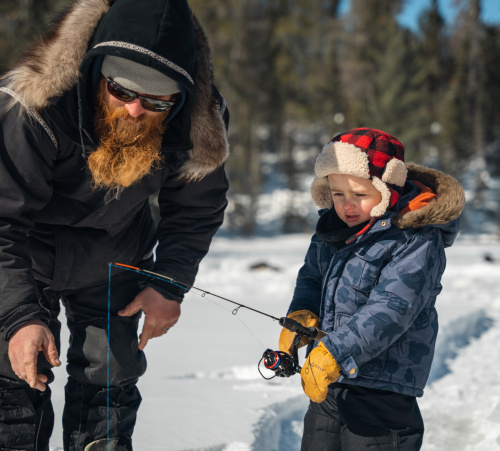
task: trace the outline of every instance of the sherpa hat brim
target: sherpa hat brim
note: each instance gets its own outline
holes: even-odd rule
[[[356,176],[366,179],[370,179],[370,173],[369,162],[367,154],[354,145],[349,143],[339,142],[331,142],[324,146],[323,150],[317,158],[315,166],[315,172],[317,177],[325,177],[331,174],[339,174]],[[407,170],[405,164],[400,160],[394,158],[387,163],[382,178],[382,182],[391,184],[402,187],[405,183],[407,175]]]

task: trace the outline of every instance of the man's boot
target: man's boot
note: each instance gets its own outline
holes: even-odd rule
[[[91,443],[86,446],[84,451],[133,451],[132,448],[131,440],[127,438],[109,438],[109,444],[107,439],[100,439],[95,441]]]

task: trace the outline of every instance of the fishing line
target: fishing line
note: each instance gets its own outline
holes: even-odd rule
[[[239,307],[234,308],[236,309],[231,310],[219,304],[213,300],[205,296],[205,294],[199,294],[200,297],[204,298],[211,303],[228,312],[229,312],[238,319],[241,323],[255,339],[259,344],[262,348],[267,349],[252,331],[248,325],[237,315],[239,308]]]
[[[169,283],[182,289],[188,291],[190,288],[201,292],[199,296],[204,298],[226,311],[230,311],[243,325],[261,346],[265,349],[265,347],[249,327],[237,314],[240,308],[244,308],[279,321],[279,319],[273,316],[229,299],[200,288],[183,284],[169,277],[147,270],[119,263],[109,263],[110,269],[112,266],[145,275],[151,278]],[[237,305],[236,309],[231,310],[227,309],[213,300],[207,297],[207,295],[213,296],[220,299]]]
[[[110,402],[109,397],[110,373],[110,330],[111,292],[111,265],[109,265],[108,286],[108,293],[107,330],[107,392],[106,399],[107,403],[106,410],[107,437],[107,447],[109,451],[109,421],[110,415],[109,406]]]
[[[169,277],[147,270],[119,263],[110,263],[110,265],[141,274],[147,275],[149,277],[169,283],[188,291],[190,288],[201,292],[200,297],[206,297],[206,294],[233,304],[238,306],[230,312],[245,326],[245,327],[261,346],[265,349],[265,347],[251,330],[249,327],[237,314],[240,308],[245,308],[247,309],[268,317],[274,320],[280,321],[280,319],[266,313],[245,305],[208,291],[191,285],[183,284]],[[211,302],[229,312],[229,310],[211,300],[212,299],[207,298]]]

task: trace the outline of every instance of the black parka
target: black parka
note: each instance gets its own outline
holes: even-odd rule
[[[212,237],[221,225],[226,204],[227,181],[223,167],[228,151],[226,132],[228,115],[223,98],[214,87],[209,48],[202,30],[184,0],[77,0],[65,12],[45,39],[37,45],[3,78],[0,89],[0,334],[7,340],[15,328],[34,317],[48,321],[46,312],[38,302],[37,281],[56,293],[107,283],[109,261],[137,265],[151,254],[157,242],[155,270],[189,285],[193,283],[199,263],[208,250]],[[92,189],[86,158],[96,147],[92,126],[92,100],[99,78],[103,55],[107,54],[124,57],[154,68],[179,82],[183,89],[186,102],[170,123],[163,141],[163,166],[137,183],[121,191]],[[154,280],[150,283],[167,298],[181,301],[185,290]],[[156,229],[149,207],[149,197],[158,192],[161,219]]]

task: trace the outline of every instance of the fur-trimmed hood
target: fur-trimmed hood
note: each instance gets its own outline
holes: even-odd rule
[[[407,163],[408,175],[408,180],[419,182],[429,188],[438,196],[426,206],[418,210],[401,213],[392,219],[392,224],[401,229],[412,228],[420,228],[429,225],[437,225],[448,224],[459,217],[465,205],[465,194],[463,188],[455,178],[440,171],[415,164]]]
[[[164,141],[165,146],[189,151],[181,173],[181,178],[185,180],[198,180],[222,165],[228,156],[228,145],[223,115],[225,107],[214,95],[213,74],[210,51],[205,34],[185,1],[180,0],[76,0],[60,16],[48,34],[44,37],[3,77],[3,91],[13,96],[12,104],[18,101],[29,111],[40,114],[60,97],[77,88],[79,109],[79,126],[87,136],[92,135],[91,126],[90,96],[100,76],[100,68],[104,55],[121,56],[151,67],[164,73],[182,86],[185,94],[185,103],[172,122]]]
[[[437,197],[426,206],[417,210],[399,213],[390,212],[386,214],[393,215],[392,224],[401,229],[412,228],[420,228],[429,225],[440,225],[449,223],[459,217],[465,205],[465,193],[459,182],[453,177],[437,170],[411,163],[406,164],[408,172],[407,180],[419,182],[432,190]],[[311,194],[315,204],[322,208],[331,208],[333,204],[330,188],[327,177],[317,177],[311,187]],[[403,210],[408,201],[403,197],[398,205]]]

